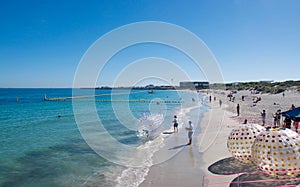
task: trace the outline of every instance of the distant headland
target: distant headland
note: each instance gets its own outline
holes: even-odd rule
[[[92,89],[101,90],[118,89],[123,90],[121,89],[140,90],[180,90],[189,89],[193,90],[212,89],[238,90],[256,90],[257,92],[264,93],[270,93],[274,94],[281,93],[287,90],[296,90],[300,92],[300,80],[289,80],[287,81],[280,82],[268,81],[260,81],[244,82],[222,83],[216,83],[210,84],[209,82],[203,81],[190,81],[180,82],[180,86],[170,86],[166,85],[156,86],[152,84],[144,86],[122,87],[113,87],[105,86],[93,88],[80,88],[83,89]]]

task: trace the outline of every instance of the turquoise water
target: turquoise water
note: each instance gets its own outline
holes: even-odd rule
[[[72,96],[72,89],[0,89],[0,125],[1,129],[0,134],[1,143],[0,152],[0,186],[115,186],[117,178],[125,168],[114,163],[100,156],[93,151],[82,138],[75,120],[71,99],[64,101],[43,101],[44,93],[49,98]],[[138,138],[135,131],[127,127],[126,123],[130,124],[135,122],[130,118],[126,121],[120,122],[120,115],[126,119],[127,113],[122,113],[123,109],[129,108],[132,116],[138,119],[146,113],[163,113],[165,118],[160,131],[170,128],[173,114],[181,107],[188,107],[196,104],[190,99],[202,97],[192,92],[162,91],[155,91],[155,94],[150,94],[146,91],[124,90],[116,90],[112,95],[110,90],[96,90],[94,94],[104,94],[100,96],[89,98],[79,98],[72,100],[78,103],[83,108],[75,114],[85,116],[87,123],[92,123],[89,111],[86,107],[94,99],[96,100],[95,105],[100,119],[103,125],[110,135],[123,144],[132,145],[144,145],[145,141]],[[90,92],[90,90],[79,90],[80,95],[84,95]],[[119,102],[106,102],[111,100]],[[119,111],[118,117],[115,111]]]

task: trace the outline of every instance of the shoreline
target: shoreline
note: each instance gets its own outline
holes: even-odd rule
[[[179,123],[178,129],[178,133],[173,133],[173,124],[170,119],[170,124],[169,128],[165,129],[163,133],[160,133],[160,135],[154,139],[148,142],[149,146],[151,146],[146,149],[150,148],[153,152],[151,157],[146,161],[152,164],[148,166],[143,166],[134,168],[130,167],[124,169],[121,173],[115,180],[117,186],[138,186],[142,184],[145,180],[149,174],[149,170],[154,166],[162,164],[167,162],[178,154],[180,154],[181,150],[186,144],[188,142],[187,137],[185,134],[185,129],[183,128],[187,125],[182,125],[182,123],[188,120],[187,116],[188,116],[190,112],[199,111],[199,108],[203,107],[200,102],[195,105],[184,108],[179,109],[174,111],[178,118]],[[160,148],[156,151],[151,148],[154,145],[152,144],[159,145]],[[144,149],[144,145],[137,149]],[[180,143],[179,147],[177,143]]]
[[[199,106],[196,108],[194,108],[184,116],[181,122],[181,127],[178,133],[174,133],[167,136],[168,140],[164,146],[169,150],[162,150],[155,154],[155,157],[160,158],[164,157],[164,154],[170,155],[165,151],[173,151],[175,154],[164,162],[151,166],[149,170],[148,174],[145,179],[139,186],[145,187],[154,186],[200,186],[201,182],[201,178],[198,176],[203,174],[200,168],[200,154],[198,150],[197,141],[195,137],[199,134],[200,128],[195,128],[196,125],[194,123],[195,133],[192,145],[187,145],[188,141],[187,134],[186,130],[183,128],[187,126],[187,120],[195,120],[195,116],[199,111],[200,108],[205,106]],[[201,111],[201,117],[206,111]]]
[[[246,91],[242,91],[235,95],[236,99],[235,102],[229,101],[226,94],[219,94],[216,90],[208,92],[206,97],[210,95],[218,97],[210,102],[206,100],[206,105],[210,108],[202,114],[201,121],[198,123],[200,132],[196,133],[193,138],[193,146],[184,147],[180,153],[165,163],[149,167],[149,172],[144,181],[139,185],[143,187],[154,186],[198,186],[205,185],[226,186],[235,185],[230,183],[241,180],[245,181],[250,180],[272,180],[272,177],[265,175],[259,175],[255,174],[251,176],[244,174],[239,174],[245,172],[254,172],[261,171],[253,164],[245,164],[233,158],[227,147],[227,138],[231,131],[246,119],[251,123],[262,124],[260,114],[263,109],[267,109],[267,119],[266,123],[272,125],[272,114],[279,108],[283,111],[288,110],[292,103],[300,107],[300,94],[292,92],[287,92],[285,96],[270,94],[260,94],[252,95]],[[238,102],[241,107],[241,115],[237,116],[235,107]],[[261,97],[262,101],[253,106],[253,98]],[[276,183],[284,185],[290,183],[285,181]],[[260,186],[265,184],[259,183],[253,183],[253,186]],[[219,105],[219,99],[222,100],[222,106]],[[179,136],[181,136],[186,139],[186,133]],[[246,94],[243,102],[241,97]],[[279,103],[274,106],[274,102]],[[296,182],[292,184],[300,184]]]
[[[208,103],[210,110],[204,114],[201,123],[201,128],[204,131],[197,136],[199,144],[198,145],[199,151],[201,155],[201,169],[203,173],[202,179],[202,185],[207,184],[212,184],[219,183],[218,186],[229,186],[230,182],[236,177],[232,176],[219,175],[210,171],[209,168],[213,166],[216,162],[232,157],[230,153],[227,149],[227,138],[229,134],[235,126],[239,124],[239,122],[232,118],[233,113],[226,111],[223,107],[219,107],[219,102]],[[218,170],[223,170],[223,168],[218,168]]]
[[[233,126],[228,126],[228,124],[235,124],[239,123],[231,118],[233,114],[219,107],[217,102],[214,104],[207,103],[203,105],[208,109],[201,114],[201,121],[198,121],[197,128],[194,133],[193,138],[193,144],[190,146],[184,146],[180,152],[168,161],[164,163],[152,166],[149,168],[149,172],[144,181],[139,186],[143,187],[158,186],[197,186],[201,186],[203,182],[208,183],[213,181],[207,179],[203,180],[205,176],[218,176],[207,169],[217,161],[232,156],[227,149],[226,142],[227,136],[231,131]],[[182,134],[178,134],[182,142],[187,142],[187,136],[185,132]],[[228,184],[235,178],[233,177],[225,177]],[[174,139],[179,139],[179,137],[174,137]],[[179,147],[184,144],[176,145]],[[189,116],[187,117],[193,118],[193,116]],[[216,182],[215,177],[213,182]]]

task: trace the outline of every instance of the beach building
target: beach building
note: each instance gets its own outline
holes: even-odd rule
[[[209,82],[205,81],[183,81],[185,82],[180,82],[180,88],[187,89],[205,89],[209,87]]]

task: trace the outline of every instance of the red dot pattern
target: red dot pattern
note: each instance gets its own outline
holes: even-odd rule
[[[267,172],[272,175],[276,175],[279,178],[283,178],[294,177],[298,175],[300,171],[300,161],[299,163],[300,155],[300,138],[298,134],[293,131],[289,129],[271,129],[268,131],[264,131],[258,135],[252,146],[252,155],[251,160],[261,169]]]
[[[255,139],[261,132],[265,130],[264,127],[261,126],[257,124],[241,124],[240,126],[232,130],[232,131],[228,137],[227,144],[228,149],[234,157],[246,163],[251,161],[252,154],[251,152],[251,148],[253,144]]]

